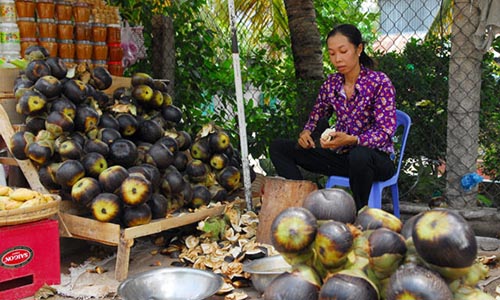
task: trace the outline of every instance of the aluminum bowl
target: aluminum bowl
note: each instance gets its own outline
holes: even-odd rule
[[[223,281],[220,276],[208,271],[185,267],[166,267],[145,272],[138,274],[127,279],[120,284],[118,288],[118,295],[124,300],[201,300],[209,297],[213,295],[222,287]]]
[[[254,287],[258,292],[263,293],[267,287],[276,277],[285,272],[291,271],[291,267],[284,259],[280,254],[275,256],[270,256],[254,260],[248,263],[244,264],[243,270],[251,275],[251,280]]]

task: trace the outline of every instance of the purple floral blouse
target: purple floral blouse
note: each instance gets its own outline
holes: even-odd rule
[[[394,153],[394,147],[392,138],[396,129],[395,89],[387,75],[381,72],[371,70],[362,66],[359,76],[355,85],[355,92],[351,98],[347,99],[343,87],[344,81],[344,77],[341,73],[330,74],[321,87],[315,104],[303,129],[313,131],[316,127],[318,120],[324,117],[330,117],[334,112],[336,116],[335,130],[359,137],[359,145],[381,150],[387,153]]]

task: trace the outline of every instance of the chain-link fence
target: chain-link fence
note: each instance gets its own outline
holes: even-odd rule
[[[359,9],[366,15],[370,11],[376,16],[369,25],[360,20],[360,27],[368,43],[368,50],[378,63],[378,68],[388,74],[396,88],[398,108],[409,113],[413,123],[405,154],[405,171],[400,178],[400,199],[439,205],[446,198],[472,200],[474,205],[500,206],[500,180],[498,175],[499,123],[499,69],[490,46],[487,52],[477,49],[477,38],[483,43],[488,37],[478,35],[485,9],[476,2],[455,2],[454,11],[450,1],[426,0],[384,1],[365,1]],[[161,46],[162,51],[148,49],[148,56],[157,59],[168,56],[172,62],[175,52],[175,72],[164,72],[175,85],[172,91],[175,103],[186,108],[186,124],[196,128],[196,124],[215,118],[237,134],[237,124],[231,52],[231,37],[226,6],[198,9],[190,16],[190,25],[182,28],[179,23],[180,13],[173,14],[162,22],[175,33],[175,43],[171,38]],[[294,136],[301,126],[293,123],[294,107],[289,102],[297,101],[293,89],[297,87],[290,47],[291,42],[286,30],[279,29],[276,10],[267,20],[258,10],[246,10],[237,6],[237,24],[250,152],[260,163],[259,167],[272,176],[273,168],[266,158],[269,139],[285,135]],[[469,173],[477,173],[485,179],[477,188],[464,181]],[[158,67],[155,61],[152,65],[153,70]],[[475,193],[479,189],[479,198]]]

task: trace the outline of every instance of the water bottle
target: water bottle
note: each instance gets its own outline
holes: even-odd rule
[[[20,36],[18,27],[16,23],[0,23],[0,51],[1,57],[7,61],[17,59],[15,58],[20,58]]]
[[[16,8],[14,0],[0,0],[0,56],[6,61],[12,60],[20,57],[20,36],[18,27],[16,21]]]
[[[0,0],[0,23],[15,23],[16,21],[16,16],[15,1],[13,0]]]

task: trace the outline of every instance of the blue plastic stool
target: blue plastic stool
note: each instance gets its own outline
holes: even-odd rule
[[[411,118],[404,112],[396,109],[397,127],[403,126],[401,146],[399,150],[399,154],[397,168],[395,174],[390,179],[383,181],[373,182],[369,197],[368,206],[374,208],[382,208],[382,192],[385,187],[390,187],[391,189],[393,204],[393,214],[399,218],[400,216],[398,180],[407,140],[411,125]],[[336,186],[349,187],[349,178],[340,176],[330,176],[326,183],[326,188],[330,188]]]

